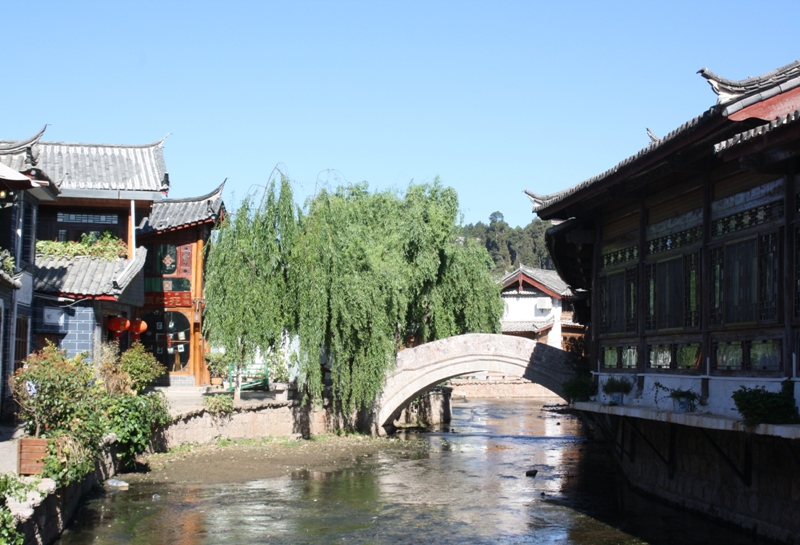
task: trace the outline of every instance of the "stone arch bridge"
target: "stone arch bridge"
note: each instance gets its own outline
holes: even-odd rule
[[[564,398],[562,383],[572,377],[574,373],[568,363],[568,352],[526,338],[496,334],[466,334],[443,339],[400,351],[397,355],[396,366],[388,377],[381,396],[372,410],[372,431],[381,434],[393,431],[393,423],[405,406],[417,396],[444,381],[460,375],[486,371],[498,372],[510,377],[521,377],[543,386]]]

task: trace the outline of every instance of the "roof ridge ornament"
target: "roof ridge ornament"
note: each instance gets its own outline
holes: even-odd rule
[[[701,68],[698,73],[707,80],[714,93],[718,95],[717,105],[726,104],[748,95],[776,86],[800,75],[800,59],[791,63],[756,77],[751,77],[741,80],[732,80],[724,78],[705,68]]]

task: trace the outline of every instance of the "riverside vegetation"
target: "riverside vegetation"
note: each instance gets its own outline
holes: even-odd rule
[[[422,343],[467,332],[498,332],[503,308],[499,287],[492,278],[493,263],[483,245],[459,235],[457,193],[439,183],[410,185],[403,196],[388,191],[370,192],[366,183],[319,191],[302,210],[294,206],[290,182],[285,177],[270,183],[259,201],[247,197],[235,212],[227,216],[208,245],[204,330],[211,344],[245,362],[279,348],[288,336],[299,340],[293,366],[302,399],[321,402],[326,371],[330,373],[334,406],[344,414],[369,405],[380,391],[397,350],[404,345]]]
[[[101,454],[105,437],[111,433],[116,434],[119,462],[123,466],[131,465],[136,455],[146,450],[154,431],[170,421],[166,399],[159,393],[139,393],[149,382],[164,372],[164,368],[137,343],[120,355],[116,343],[105,345],[101,351],[103,361],[96,368],[81,355],[69,358],[49,342],[42,350],[31,354],[10,380],[11,388],[27,433],[33,437],[49,439],[42,476],[52,478],[61,486],[81,479],[96,468],[96,460]],[[8,543],[18,543],[20,538],[3,500],[0,510],[0,534]],[[8,493],[19,494],[22,489],[11,477],[3,476],[0,482]]]

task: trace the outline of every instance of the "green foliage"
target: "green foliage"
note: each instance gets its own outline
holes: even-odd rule
[[[163,394],[159,392],[154,392],[144,395],[124,394],[116,396],[109,396],[105,402],[105,410],[108,430],[116,434],[118,443],[118,454],[123,465],[131,466],[137,455],[146,450],[153,434],[158,428],[169,424],[171,420],[169,412],[168,402]]]
[[[105,231],[99,238],[87,233],[82,234],[80,241],[66,241],[38,240],[36,244],[36,252],[48,257],[61,258],[69,258],[80,256],[96,257],[110,261],[121,257],[126,258],[128,254],[127,244],[109,231]]]
[[[597,383],[590,373],[582,373],[563,383],[564,392],[567,398],[570,403],[588,401],[590,397],[597,394]]]
[[[203,404],[207,411],[214,416],[223,416],[231,414],[234,412],[234,403],[233,396],[224,394],[208,396],[203,397]]]
[[[493,261],[493,268],[496,273],[500,274],[520,265],[537,268],[554,269],[545,241],[545,231],[551,226],[550,222],[535,218],[525,227],[510,227],[504,220],[502,213],[494,212],[490,216],[488,225],[481,222],[466,225],[461,228],[460,233],[465,239],[475,241],[486,248]]]
[[[700,395],[690,389],[675,388],[675,389],[668,387],[657,381],[653,384],[654,394],[654,401],[657,406],[660,392],[665,392],[669,398],[677,400],[685,399],[689,406],[689,411],[693,411],[697,409],[697,405],[701,400]]]
[[[132,346],[121,355],[119,362],[119,366],[122,372],[127,373],[130,379],[131,388],[135,391],[141,391],[153,382],[157,378],[166,372],[166,368],[157,360],[153,354],[146,350],[140,342],[135,341]]]
[[[0,250],[0,269],[8,275],[10,276],[14,274],[16,269],[14,257],[6,250]]]
[[[92,368],[78,356],[69,360],[63,351],[59,351],[51,342],[40,351],[32,353],[11,379],[12,393],[20,408],[20,417],[26,421],[26,431],[36,437],[43,435],[50,437],[60,433],[80,429],[93,436],[99,434],[96,413],[93,409],[93,402],[97,397],[99,391],[93,387],[94,381]]]
[[[116,340],[111,342],[102,343],[100,350],[100,364],[98,368],[98,373],[105,389],[108,394],[119,394],[126,393],[131,391],[131,380],[129,374],[122,369],[119,363],[119,344]]]
[[[227,375],[230,365],[232,362],[232,358],[223,352],[210,352],[205,354],[205,358],[207,363],[207,367],[212,377],[217,377],[221,378]]]
[[[324,365],[330,370],[334,396],[343,412],[368,405],[379,393],[399,346],[404,342],[420,343],[466,332],[498,332],[503,306],[498,287],[489,276],[493,264],[481,244],[457,238],[458,199],[455,191],[440,184],[411,185],[403,198],[390,191],[370,193],[366,184],[341,187],[332,192],[323,190],[307,203],[306,215],[295,214],[291,204],[291,191],[287,179],[282,179],[279,196],[271,183],[258,209],[248,198],[234,214],[226,219],[208,247],[205,328],[211,342],[244,362],[279,345],[283,334],[299,336],[298,384],[306,396],[320,401],[323,390]]]
[[[359,406],[367,406],[379,393],[398,347],[404,340],[419,343],[467,332],[497,332],[502,308],[498,287],[489,276],[491,263],[484,249],[472,242],[457,243],[458,198],[454,190],[442,186],[437,179],[433,185],[410,185],[403,199],[390,192],[369,193],[366,184],[340,188],[331,194],[323,190],[310,204],[292,251],[291,284],[297,312],[296,323],[300,341],[300,383],[312,397],[319,398],[322,392],[322,370],[319,363],[325,361],[331,372],[334,395],[345,412]]]
[[[259,352],[266,352],[270,346],[277,345],[288,322],[287,280],[288,258],[296,227],[296,220],[289,181],[282,178],[279,196],[273,181],[267,189],[261,204],[257,209],[250,198],[246,199],[235,213],[225,218],[215,236],[209,241],[206,265],[206,305],[204,319],[204,329],[212,345],[220,347],[240,364],[254,359]],[[239,380],[237,379],[237,396],[239,391]]]
[[[290,379],[289,356],[280,344],[276,347],[272,347],[266,355],[266,360],[270,383],[278,382],[283,383],[288,383]]]
[[[782,388],[780,392],[767,392],[764,387],[748,388],[744,386],[732,394],[734,402],[746,425],[751,426],[763,423],[772,424],[793,424],[800,423],[800,415],[792,392],[793,384],[789,379],[782,383]]]
[[[628,394],[632,389],[632,383],[627,377],[616,377],[612,376],[606,380],[602,387],[603,392],[607,394],[619,393]]]
[[[156,428],[170,422],[165,398],[160,394],[138,396],[123,387],[106,390],[94,385],[93,370],[79,357],[69,359],[51,343],[42,350],[31,354],[23,367],[16,372],[11,381],[13,395],[20,407],[20,416],[25,420],[27,431],[35,436],[44,435],[50,439],[42,475],[53,478],[63,484],[76,481],[95,469],[95,461],[100,453],[102,436],[111,431],[117,434],[123,463],[131,461],[136,454],[143,451]],[[102,357],[114,361],[117,353],[112,345],[107,345]],[[138,372],[139,366],[131,364],[121,375],[127,376],[130,370]],[[135,350],[131,360],[139,361]],[[140,372],[136,379],[142,381]]]
[[[20,501],[24,500],[29,491],[35,490],[35,486],[25,482],[14,476],[9,474],[0,474],[0,543],[11,545],[22,545],[24,542],[24,535],[18,531],[16,522],[7,505],[7,497],[11,497]]]

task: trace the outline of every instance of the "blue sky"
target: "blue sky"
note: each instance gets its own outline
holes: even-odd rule
[[[792,26],[800,14],[800,2],[687,1],[655,2],[469,2],[288,2],[184,2],[163,0],[159,2],[8,2],[3,6],[5,66],[1,139],[23,139],[48,122],[45,140],[129,144],[153,142],[169,133],[164,152],[172,184],[171,198],[207,193],[228,177],[225,198],[230,204],[267,179],[276,165],[295,182],[298,202],[322,186],[367,181],[373,189],[405,189],[410,181],[429,182],[437,176],[459,193],[464,223],[487,222],[491,212],[500,211],[511,225],[526,225],[533,217],[524,189],[550,194],[608,169],[648,144],[646,126],[660,137],[715,104],[716,96],[696,71],[704,66],[729,80],[758,75],[800,58],[800,48]]]

